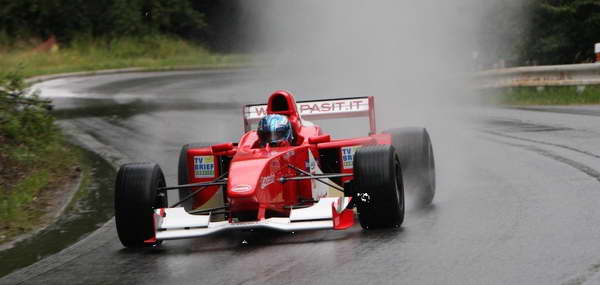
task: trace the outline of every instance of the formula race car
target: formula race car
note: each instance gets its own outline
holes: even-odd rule
[[[180,186],[167,186],[161,169],[156,163],[135,163],[122,165],[117,174],[115,190],[115,216],[119,239],[125,247],[157,246],[164,240],[199,237],[222,231],[264,228],[289,232],[325,229],[344,230],[354,225],[356,210],[360,224],[364,230],[400,227],[404,220],[405,202],[404,189],[406,184],[416,190],[420,204],[430,204],[435,194],[435,176],[433,150],[428,132],[422,128],[406,128],[394,129],[381,133],[376,132],[373,97],[366,97],[297,102],[289,92],[279,90],[270,96],[266,105],[248,105],[243,108],[245,131],[239,141],[207,146],[192,144],[183,146],[180,153],[178,177]],[[348,139],[333,139],[318,126],[304,119],[319,119],[353,117],[364,116],[369,118],[370,131],[368,136]],[[180,201],[169,206],[166,194],[173,190],[179,191]],[[220,196],[220,205],[208,207],[206,203]]]

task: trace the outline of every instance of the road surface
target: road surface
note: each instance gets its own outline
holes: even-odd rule
[[[430,128],[438,167],[437,195],[432,206],[425,208],[409,208],[403,228],[396,230],[363,232],[358,225],[346,231],[322,231],[290,234],[264,231],[221,234],[203,238],[167,242],[159,249],[137,251],[124,249],[118,240],[112,221],[70,248],[0,279],[0,284],[96,284],[100,283],[145,284],[517,284],[578,284],[600,282],[600,117],[600,106],[521,109],[470,108],[460,120],[470,122],[439,124]],[[239,138],[242,127],[240,104],[265,101],[268,92],[283,87],[247,72],[199,72],[138,73],[54,80],[37,85],[46,95],[54,98],[62,125],[81,134],[108,154],[114,164],[130,161],[148,160],[158,162],[166,173],[168,183],[176,183],[177,155],[182,144],[191,142],[216,143]],[[354,132],[339,120],[326,126],[343,134]],[[296,94],[303,99],[314,99],[321,94],[304,94]]]

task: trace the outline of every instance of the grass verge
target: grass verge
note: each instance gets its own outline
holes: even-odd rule
[[[247,57],[239,54],[220,54],[211,52],[202,47],[174,37],[158,35],[133,38],[107,39],[94,39],[84,38],[75,40],[66,46],[59,45],[55,48],[44,51],[35,50],[35,44],[19,43],[9,47],[0,47],[0,66],[9,67],[20,67],[21,74],[26,77],[60,73],[136,67],[152,69],[171,68],[179,66],[219,67],[236,66],[247,62]]]
[[[507,88],[507,89],[492,91],[500,93],[498,97],[498,103],[506,105],[579,105],[600,104],[600,86],[555,86],[551,87],[529,87]]]
[[[63,138],[53,140],[44,147],[31,148],[21,145],[1,144],[0,151],[4,154],[0,160],[2,167],[0,171],[0,225],[0,243],[10,240],[14,237],[32,230],[44,222],[43,217],[49,210],[57,196],[63,197],[58,191],[67,191],[64,186],[79,176],[81,152],[75,147],[66,143]]]
[[[0,242],[5,241],[15,236],[28,231],[40,224],[42,216],[57,207],[50,209],[59,191],[65,191],[64,186],[73,180],[73,175],[78,176],[77,169],[80,159],[77,149],[67,144],[61,130],[55,125],[53,116],[50,115],[50,102],[40,98],[35,92],[31,94],[18,71],[4,74],[0,74]]]

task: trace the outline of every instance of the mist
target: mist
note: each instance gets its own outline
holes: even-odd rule
[[[464,101],[466,95],[463,90],[465,73],[473,69],[471,56],[478,50],[476,34],[487,8],[481,1],[424,1],[407,4],[397,1],[285,1],[246,1],[249,10],[255,20],[253,45],[258,52],[257,61],[273,66],[272,77],[278,79],[281,88],[291,89],[300,97],[340,97],[372,95],[376,97],[383,127],[397,119],[408,120],[421,124],[431,121],[431,113],[436,113],[459,100]]]
[[[275,89],[284,89],[294,92],[296,100],[359,96],[375,96],[378,130],[409,126],[426,126],[432,137],[440,183],[456,187],[467,179],[464,174],[478,158],[468,158],[469,150],[476,147],[474,119],[471,112],[478,104],[478,99],[468,79],[487,50],[494,49],[493,55],[498,55],[498,47],[506,47],[506,35],[482,32],[482,27],[489,27],[488,18],[496,13],[514,13],[514,20],[525,15],[522,10],[507,10],[510,5],[499,5],[493,1],[468,0],[448,1],[362,1],[356,0],[320,1],[262,0],[258,1],[243,1],[246,15],[251,20],[246,30],[249,46],[256,52],[255,63],[268,68],[262,70],[265,81],[258,84],[259,88],[251,91],[267,95]],[[327,131],[337,135],[365,135],[365,129],[356,130],[353,123],[339,122],[319,122]]]

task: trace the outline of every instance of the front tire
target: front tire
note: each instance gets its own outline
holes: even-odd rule
[[[167,208],[167,197],[165,192],[157,190],[166,185],[163,173],[159,166],[154,163],[132,163],[121,166],[118,172],[115,187],[115,212],[116,226],[119,238],[121,242],[125,247],[132,248],[137,248],[157,245],[161,242],[148,243],[144,242],[153,238],[155,234],[154,215],[154,210],[158,208]]]
[[[404,193],[402,179],[402,172],[399,160],[392,145],[378,145],[376,146],[365,146],[356,151],[354,158],[354,179],[353,186],[355,190],[355,197],[359,220],[363,229],[387,228],[400,227],[404,219]]]

